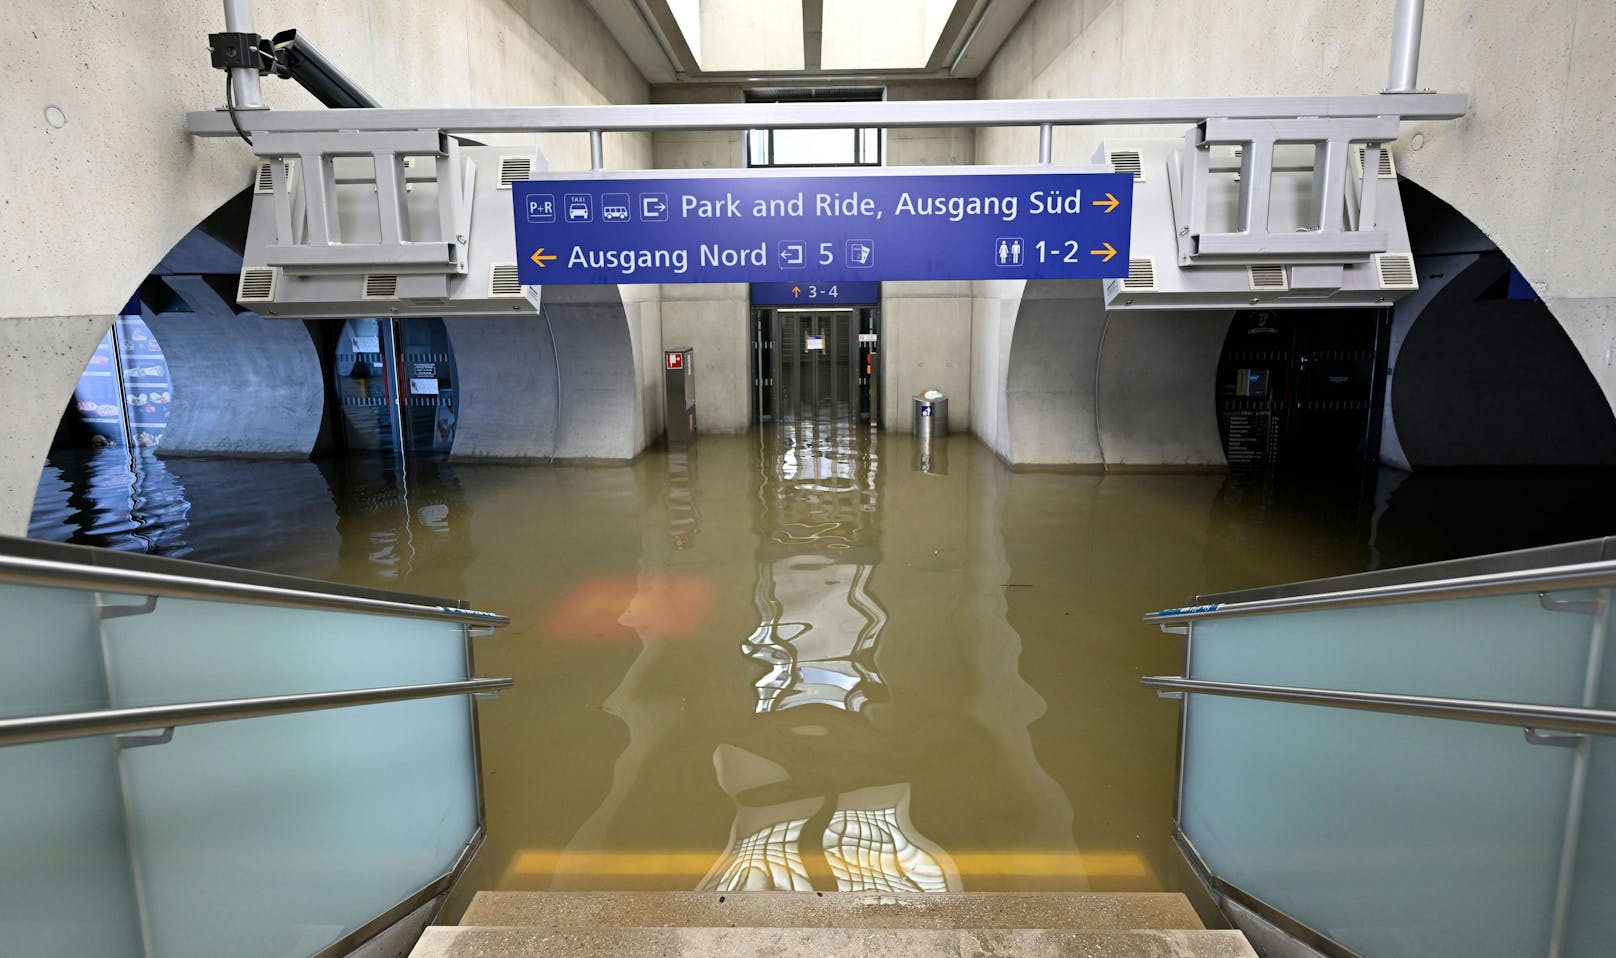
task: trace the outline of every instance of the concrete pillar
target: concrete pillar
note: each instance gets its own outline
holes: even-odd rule
[[[1149,467],[1223,468],[1226,464],[1217,422],[1216,371],[1233,314],[1224,310],[1112,311],[1100,348],[1097,390],[1097,426],[1103,459],[1108,468],[1136,466]]]
[[[0,370],[0,407],[10,411],[0,421],[0,534],[25,535],[44,462],[62,412],[98,343],[111,327],[112,315],[0,318]]]
[[[228,455],[305,458],[313,452],[324,416],[326,388],[318,352],[303,322],[265,319],[253,313],[237,314],[201,276],[171,276],[165,281],[193,307],[194,312],[145,313],[145,318],[168,360],[174,398],[159,451],[163,455]]]
[[[639,390],[628,320],[617,286],[588,287],[546,287],[543,305],[560,358],[560,396],[555,447],[556,458],[629,460],[640,450]]]
[[[1215,374],[1231,315],[1226,311],[1159,310],[1106,312],[1099,281],[1028,281],[1018,300],[1007,299],[1009,331],[993,316],[995,299],[983,297],[989,308],[978,310],[975,361],[980,368],[1003,363],[1003,386],[995,386],[996,375],[984,368],[977,380],[1000,394],[977,402],[1003,403],[1003,412],[974,417],[978,429],[993,428],[992,417],[1004,420],[1006,441],[988,440],[1002,458],[1014,465],[1110,468],[1135,467],[1223,468],[1225,463],[1216,421]],[[1008,361],[995,355],[1008,341]]]
[[[540,316],[448,317],[444,319],[455,359],[459,406],[452,454],[453,459],[549,459],[555,457],[559,404],[556,371],[559,365],[548,325]]]

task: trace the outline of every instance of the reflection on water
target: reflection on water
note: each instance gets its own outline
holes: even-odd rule
[[[479,673],[515,676],[517,688],[480,706],[490,837],[470,876],[474,888],[775,888],[898,891],[1049,889],[1152,890],[1190,884],[1169,840],[1177,710],[1138,687],[1138,676],[1179,669],[1179,643],[1140,624],[1139,615],[1195,594],[1608,534],[1616,531],[1608,474],[1383,474],[1378,483],[1267,485],[1218,476],[1014,474],[969,435],[945,438],[923,458],[909,437],[801,421],[751,436],[704,436],[696,445],[618,466],[409,463],[403,481],[391,463],[128,458],[121,450],[51,460],[39,487],[33,535],[468,599],[512,617],[513,625],[477,643]]]
[[[782,429],[760,455],[758,573],[755,596],[761,623],[742,645],[742,653],[770,670],[756,681],[758,713],[771,713],[815,703],[854,712],[885,693],[875,665],[876,646],[888,616],[868,592],[870,576],[879,555],[876,481],[878,456],[849,429],[800,422]]]
[[[911,783],[900,778],[911,743],[881,733],[882,713],[896,708],[880,672],[881,644],[889,616],[870,586],[881,557],[880,452],[865,432],[839,422],[796,421],[759,437],[755,600],[762,622],[740,646],[743,655],[768,669],[755,683],[757,714],[714,748],[714,765],[719,786],[735,804],[730,848],[699,887],[722,891],[838,889],[845,891],[944,891],[961,887],[957,872],[941,849],[923,837],[909,817]],[[833,734],[823,710],[858,715],[875,702],[865,722],[839,715],[840,735]],[[860,763],[854,778],[836,771],[851,760]],[[800,841],[805,831],[818,838],[805,856]]]
[[[190,556],[191,548],[186,537],[189,505],[184,488],[149,449],[106,446],[99,449],[66,451],[52,455],[41,476],[29,530],[30,537],[181,557]]]

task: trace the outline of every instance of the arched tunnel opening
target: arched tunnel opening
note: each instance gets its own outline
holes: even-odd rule
[[[1356,525],[1368,539],[1370,568],[1542,545],[1586,536],[1590,529],[1616,530],[1616,510],[1605,495],[1616,469],[1616,417],[1588,366],[1559,321],[1504,252],[1462,213],[1414,181],[1399,180],[1420,289],[1387,309],[1243,310],[1233,314],[1218,360],[1215,401],[1220,438],[1232,478],[1221,494],[1230,506],[1259,499],[1266,510],[1310,512],[1343,531]]]
[[[621,408],[632,397],[629,334],[615,286],[598,293],[556,287],[540,315],[389,316],[385,309],[344,319],[280,319],[263,316],[236,301],[254,191],[249,187],[218,208],[170,249],[140,284],[93,353],[63,411],[39,480],[29,524],[30,537],[166,555],[248,560],[259,542],[331,539],[338,526],[372,522],[411,531],[385,534],[380,550],[404,564],[416,541],[447,535],[446,511],[455,508],[455,460],[549,461],[566,458],[629,459],[633,411]]]

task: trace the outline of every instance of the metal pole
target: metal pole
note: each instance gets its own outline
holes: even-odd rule
[[[596,171],[603,170],[603,132],[599,130],[590,130],[591,159],[591,169]]]
[[[1423,14],[1424,0],[1397,0],[1394,18],[1388,86],[1384,93],[1418,93],[1416,85]]]
[[[1045,123],[1040,125],[1039,147],[1039,163],[1046,165],[1052,163],[1052,124]]]
[[[237,110],[252,110],[267,109],[262,97],[259,72],[255,69],[245,68],[230,68],[229,81],[234,105]],[[227,32],[254,33],[250,0],[224,0],[225,27]]]
[[[1551,930],[1548,958],[1561,958],[1564,948],[1584,816],[1591,745],[1590,740],[1585,737],[1577,745],[1569,790],[1568,810],[1564,832]],[[1610,590],[1602,589],[1595,600],[1582,705],[1586,709],[1597,708],[1607,638],[1607,625]]]

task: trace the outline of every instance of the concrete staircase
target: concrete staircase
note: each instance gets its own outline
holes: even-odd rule
[[[946,956],[950,958],[1054,958],[1257,958],[1239,931],[1207,931],[1183,895],[1163,893],[957,893],[941,894],[630,892],[560,893],[480,892],[458,926],[429,927],[410,958],[581,958],[587,956],[722,958],[765,955],[774,958],[886,958],[890,956]]]

